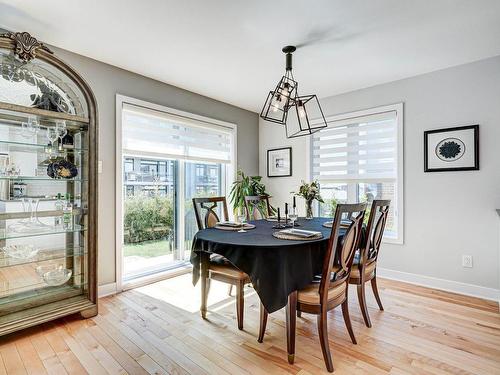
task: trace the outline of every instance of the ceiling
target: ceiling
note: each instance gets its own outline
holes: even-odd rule
[[[28,31],[41,41],[195,92],[256,112],[260,111],[267,92],[275,86],[284,70],[284,57],[280,49],[287,44],[300,45],[294,56],[294,72],[302,94],[315,93],[323,97],[371,86],[494,56],[500,55],[500,0],[319,0],[246,0],[147,0],[72,0],[0,0],[0,27],[14,31]]]

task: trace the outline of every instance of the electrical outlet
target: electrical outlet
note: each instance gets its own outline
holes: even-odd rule
[[[466,268],[472,268],[473,266],[473,257],[470,255],[463,255],[462,258],[462,266]]]

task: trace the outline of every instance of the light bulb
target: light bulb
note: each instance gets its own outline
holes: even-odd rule
[[[305,118],[306,117],[306,113],[305,108],[302,101],[299,101],[297,105],[297,109],[299,117],[301,118]]]
[[[279,94],[272,98],[270,107],[273,112],[277,112],[282,105],[282,99],[280,95]]]
[[[283,96],[288,97],[293,89],[293,88],[289,83],[285,82],[283,85],[282,92]]]

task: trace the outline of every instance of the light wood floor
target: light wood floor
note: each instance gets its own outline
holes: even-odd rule
[[[304,314],[297,323],[296,363],[291,367],[287,362],[283,311],[271,314],[264,343],[257,343],[259,301],[252,288],[247,290],[245,302],[245,331],[238,331],[236,325],[234,299],[228,297],[225,285],[214,282],[210,293],[208,321],[202,320],[197,311],[199,304],[199,288],[192,288],[189,274],[100,300],[100,316],[87,320],[68,318],[13,334],[0,339],[0,374],[168,374],[326,374],[319,344],[315,316]],[[351,288],[350,309],[358,345],[352,345],[347,335],[340,310],[331,312],[329,322],[329,336],[336,374],[500,374],[500,315],[496,304],[481,300],[380,279],[381,295],[386,311],[380,313],[370,291],[368,303],[373,325],[371,329],[364,327],[354,291]]]

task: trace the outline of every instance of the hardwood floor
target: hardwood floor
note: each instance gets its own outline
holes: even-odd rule
[[[100,303],[100,315],[87,321],[71,317],[0,338],[0,374],[268,374],[319,374],[326,373],[319,343],[315,316],[305,314],[297,320],[296,361],[292,366],[287,363],[284,310],[270,315],[263,345],[257,342],[259,314],[258,298],[251,288],[246,289],[244,331],[237,331],[234,297],[227,297],[227,285],[213,282],[210,291],[208,321],[202,320],[198,312],[200,300],[199,287],[192,288],[189,274],[102,299]],[[370,290],[367,294],[368,306],[373,328],[367,328],[363,322],[353,287],[350,291],[350,313],[358,345],[351,344],[339,308],[329,313],[329,337],[336,374],[500,374],[500,314],[495,303],[397,282],[380,279],[379,286],[385,311],[379,311]]]

